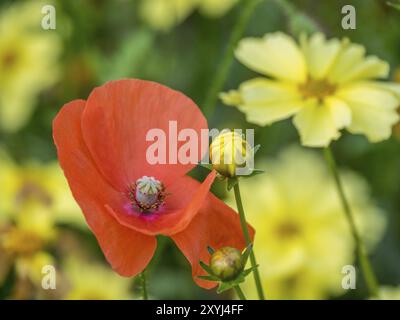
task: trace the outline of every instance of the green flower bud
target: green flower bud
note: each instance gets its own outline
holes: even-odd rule
[[[216,137],[215,137],[210,146],[210,158],[213,168],[221,175],[225,177],[236,177],[236,168],[245,168],[247,159],[252,156],[252,149],[245,139],[238,133],[230,130],[224,130]]]
[[[210,259],[210,267],[214,275],[222,280],[227,281],[235,279],[243,270],[244,268],[242,256],[240,251],[234,248],[230,247],[225,247],[220,249],[213,253]]]

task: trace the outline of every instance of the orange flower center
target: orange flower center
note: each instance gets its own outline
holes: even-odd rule
[[[323,80],[317,80],[309,78],[306,82],[300,85],[299,84],[299,89],[305,99],[310,98],[316,98],[320,100],[335,93],[336,89],[336,85],[330,83],[326,80],[322,79]]]
[[[141,212],[149,213],[155,211],[164,203],[165,195],[165,188],[163,184],[158,180],[153,177],[144,176],[137,180],[129,189],[129,196],[133,209],[137,209]]]

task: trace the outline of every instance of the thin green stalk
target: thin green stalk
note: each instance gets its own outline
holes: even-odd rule
[[[360,235],[355,224],[355,223],[351,208],[345,194],[340,176],[339,175],[334,155],[330,147],[326,147],[324,150],[324,155],[332,173],[339,196],[347,219],[351,232],[355,242],[356,248],[357,257],[363,273],[369,292],[371,296],[377,296],[378,290],[378,283],[370,262],[368,258],[367,254]]]
[[[206,96],[203,111],[206,116],[210,116],[213,112],[215,108],[218,97],[219,92],[222,90],[230,69],[231,65],[233,61],[234,54],[234,50],[238,42],[241,38],[245,30],[247,24],[256,6],[262,0],[242,0],[243,3],[240,11],[241,13],[238,18],[237,22],[231,34],[229,41],[228,46],[225,51],[221,62],[211,83],[210,88]]]
[[[148,300],[148,296],[146,280],[146,276],[145,274],[146,270],[145,270],[140,273],[140,277],[142,290],[142,296],[143,300]]]
[[[247,300],[244,294],[239,285],[235,286],[234,288],[236,292],[236,293],[240,299],[241,300]]]
[[[239,184],[239,180],[234,186],[234,190],[235,198],[239,214],[242,231],[247,245],[248,247],[251,243],[250,235],[248,229],[242,202],[241,198]],[[251,265],[253,269],[253,274],[258,294],[260,300],[265,300],[265,296],[263,290],[259,273],[257,265],[255,254],[253,248],[250,253],[250,259]]]
[[[148,274],[153,272],[157,267],[162,260],[161,261],[162,255],[163,253],[168,244],[168,238],[165,236],[160,236],[162,235],[158,236],[157,237],[157,247],[153,257],[150,263],[147,267],[146,269],[148,273]]]

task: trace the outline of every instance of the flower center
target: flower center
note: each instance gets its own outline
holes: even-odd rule
[[[42,248],[44,244],[44,240],[40,236],[33,232],[28,230],[23,230],[15,227],[5,233],[2,245],[6,252],[10,254],[23,255],[29,255],[34,253],[38,251]]]
[[[151,212],[156,210],[164,203],[165,195],[165,188],[163,184],[158,180],[153,177],[144,176],[139,179],[130,187],[129,192],[129,196],[133,208],[138,209],[142,212]]]
[[[46,190],[45,190],[38,184],[34,182],[29,181],[25,181],[20,188],[15,198],[16,205],[21,206],[31,201],[36,201],[45,206],[49,208],[52,204],[53,200]]]
[[[304,84],[299,85],[299,89],[305,99],[310,98],[316,98],[320,100],[327,96],[333,95],[336,90],[336,85],[334,85],[323,79],[321,80],[317,80],[309,78]]]
[[[291,222],[284,222],[277,227],[276,232],[279,238],[284,239],[290,239],[300,234],[300,230],[298,226],[295,224]]]
[[[16,53],[12,51],[10,51],[5,53],[5,56],[4,54],[1,60],[1,64],[3,68],[3,69],[7,70],[14,66],[16,63],[18,58]]]

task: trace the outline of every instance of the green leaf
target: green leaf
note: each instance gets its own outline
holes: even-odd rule
[[[200,265],[209,275],[213,275],[211,268],[206,264],[202,261],[200,259],[199,265],[200,263]]]
[[[243,266],[244,265],[246,265],[248,258],[253,248],[253,244],[249,244],[246,248],[242,255]]]
[[[252,174],[240,176],[242,178],[248,178],[261,174],[265,173],[265,170],[257,169],[253,169],[251,173]]]
[[[259,143],[258,145],[257,145],[252,149],[254,150],[252,150],[254,155],[258,152],[261,146]]]
[[[242,283],[245,281],[245,278],[242,273],[238,277],[233,280],[229,281],[224,281],[220,282],[219,286],[217,289],[217,293],[221,293],[227,290],[229,290]]]
[[[210,246],[208,246],[207,249],[210,254],[210,255],[214,254],[215,250]]]
[[[229,290],[234,287],[229,284],[231,283],[225,282],[221,282],[218,287],[217,289],[217,293],[219,294],[225,291]]]
[[[229,191],[238,183],[238,179],[235,177],[233,178],[228,178],[227,181],[227,190]]]
[[[199,166],[207,169],[211,171],[213,170],[213,168],[212,164],[198,163]]]
[[[246,277],[247,276],[253,271],[257,268],[258,268],[258,265],[254,266],[256,267],[251,267],[247,269],[242,272],[243,277]]]

